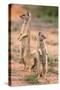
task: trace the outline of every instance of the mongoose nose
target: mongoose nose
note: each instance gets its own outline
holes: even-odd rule
[[[42,34],[43,39],[45,39],[47,38],[43,35]]]

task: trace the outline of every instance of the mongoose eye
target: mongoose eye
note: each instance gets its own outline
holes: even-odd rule
[[[42,34],[43,39],[45,39],[47,38],[43,35]]]
[[[46,38],[40,31],[38,34],[42,39],[46,39]]]
[[[24,13],[23,15],[19,16],[20,18],[24,18],[25,17]]]

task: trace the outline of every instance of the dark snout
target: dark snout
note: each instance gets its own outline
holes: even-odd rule
[[[19,16],[20,18],[24,18],[25,17],[24,13],[23,15]]]
[[[43,35],[42,34],[43,39],[45,39],[47,38]]]
[[[41,38],[46,39],[46,38],[40,31],[38,34]]]

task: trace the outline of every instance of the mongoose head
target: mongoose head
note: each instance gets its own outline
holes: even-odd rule
[[[39,31],[38,36],[40,41],[42,41],[47,38],[40,32]]]
[[[30,17],[31,19],[31,13],[29,12],[27,12],[19,17],[22,19],[27,23],[27,22],[29,19]]]

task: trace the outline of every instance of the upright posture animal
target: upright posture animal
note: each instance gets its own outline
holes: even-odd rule
[[[41,60],[40,60],[42,64],[42,70],[43,74],[46,74],[48,70],[48,55],[46,42],[45,40],[46,38],[40,31],[38,34],[38,50],[40,51],[41,55],[40,54],[41,59],[40,57]]]
[[[47,48],[45,40],[46,39],[44,35],[40,32],[38,33],[37,42],[37,48],[34,59],[34,65],[32,67],[33,71],[35,67],[35,69],[36,73],[39,79],[40,77],[41,76],[47,75],[46,74],[48,70],[48,67],[47,56],[48,58],[47,54],[48,56]]]
[[[30,32],[29,28],[30,30],[31,18],[31,14],[32,13],[28,12],[19,17],[23,19],[23,22],[21,30],[19,34],[19,38],[18,38],[20,41],[20,60],[22,60],[25,66],[26,69],[27,65],[26,63],[28,62],[26,61],[30,61],[26,59],[28,58],[29,57],[30,53]],[[26,58],[26,57],[27,57],[27,58]]]

